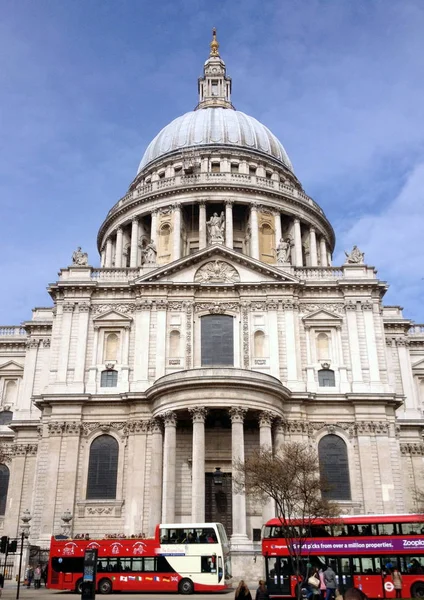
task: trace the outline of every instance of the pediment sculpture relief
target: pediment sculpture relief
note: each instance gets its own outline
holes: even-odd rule
[[[220,283],[232,283],[240,281],[240,275],[234,267],[228,263],[220,260],[216,260],[214,261],[210,261],[199,268],[195,275],[194,281],[200,283],[211,283],[215,282]]]

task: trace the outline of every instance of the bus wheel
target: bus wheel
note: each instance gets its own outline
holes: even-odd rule
[[[181,580],[178,587],[179,593],[187,595],[193,593],[194,589],[193,582],[189,579],[186,578]]]
[[[424,582],[415,582],[411,588],[411,597],[416,598],[424,598]]]
[[[110,580],[106,578],[100,580],[98,586],[98,592],[102,594],[107,594],[111,593],[112,589],[112,584]]]
[[[82,594],[82,585],[83,581],[81,577],[80,579],[77,580],[75,587],[75,593],[80,594]]]

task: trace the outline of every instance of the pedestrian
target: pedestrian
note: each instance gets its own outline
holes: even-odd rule
[[[247,586],[244,581],[245,580],[241,580],[239,583],[237,588],[235,592],[235,600],[252,600],[251,594]]]
[[[337,585],[336,576],[335,572],[329,564],[324,572],[324,583],[326,587],[326,593],[325,600],[330,600],[331,598],[335,598],[335,593]]]
[[[401,598],[402,596],[402,576],[398,569],[396,567],[393,569],[392,578],[395,590],[396,598]]]
[[[311,592],[311,597],[316,597],[321,595],[320,584],[321,584],[319,575],[318,568],[315,567],[312,574],[308,579],[308,582],[309,588]]]
[[[48,571],[48,566],[49,565],[45,564],[42,569],[42,573],[41,573],[43,584],[44,582],[44,587],[47,587]]]
[[[27,582],[27,587],[30,588],[34,576],[34,572],[31,566],[28,566],[26,572],[26,576],[25,578]]]
[[[269,593],[266,587],[265,582],[263,579],[259,580],[259,586],[257,589],[256,593],[255,600],[269,600]]]
[[[38,564],[34,571],[34,588],[36,589],[40,589],[41,585],[41,568]]]
[[[326,592],[326,586],[324,580],[324,570],[326,569],[321,568],[319,570],[320,588],[322,600],[326,599],[325,598]]]

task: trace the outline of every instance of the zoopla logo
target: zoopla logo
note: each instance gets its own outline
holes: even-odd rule
[[[404,547],[411,546],[424,546],[424,539],[414,540],[405,540],[405,539],[401,541],[403,541],[403,545]]]

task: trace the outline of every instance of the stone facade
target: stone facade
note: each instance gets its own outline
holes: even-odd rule
[[[74,255],[72,265],[60,271],[59,280],[49,287],[53,308],[34,309],[31,322],[0,328],[0,397],[4,423],[11,412],[14,421],[0,426],[0,433],[10,473],[5,515],[0,517],[1,534],[17,536],[22,510],[28,507],[32,515],[30,541],[47,548],[51,534],[62,532],[64,510],[72,512],[72,533],[89,533],[93,537],[115,532],[151,534],[156,523],[202,521],[212,514],[208,483],[217,466],[228,479],[235,459],[241,460],[261,444],[277,450],[285,440],[309,441],[316,445],[327,435],[337,435],[346,443],[351,499],[341,501],[344,513],[396,513],[416,510],[414,494],[422,482],[424,449],[424,328],[403,317],[400,307],[383,307],[386,285],[356,251],[339,267],[330,266],[335,235],[321,208],[305,194],[282,147],[275,149],[269,137],[253,148],[245,141],[252,129],[263,126],[247,119],[239,141],[189,140],[190,150],[179,146],[175,125],[168,125],[174,145],[156,155],[159,141],[151,148],[127,194],[110,210],[98,233],[101,268],[91,267],[80,249]],[[229,485],[221,512],[231,533],[234,574],[259,571],[257,532],[272,513],[272,505],[258,506]],[[92,498],[88,492],[90,446],[100,436],[112,436],[118,447],[116,490],[112,498]],[[222,58],[214,53],[206,63],[197,114],[220,110],[223,129],[234,111],[229,96],[231,89]],[[216,357],[206,326],[208,322],[217,336],[230,324],[226,341],[218,340],[228,354]]]

